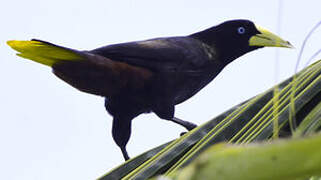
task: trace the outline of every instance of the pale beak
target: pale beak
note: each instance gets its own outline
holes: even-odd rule
[[[289,42],[282,39],[278,36],[263,28],[259,26],[256,26],[257,29],[260,33],[253,36],[249,39],[249,46],[256,46],[275,47],[281,47],[290,48],[294,48]]]

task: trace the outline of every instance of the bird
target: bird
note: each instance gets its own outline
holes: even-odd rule
[[[18,56],[43,64],[52,68],[52,72],[59,78],[80,91],[104,97],[106,110],[113,117],[112,126],[112,136],[115,142],[120,149],[125,160],[130,159],[126,147],[131,135],[132,120],[141,114],[154,112],[159,118],[176,123],[184,127],[189,131],[198,126],[193,123],[175,117],[175,105],[182,103],[196,94],[208,84],[230,63],[239,57],[249,52],[265,47],[277,47],[294,48],[291,44],[278,36],[246,19],[236,19],[223,22],[217,25],[195,33],[184,36],[163,37],[104,46],[91,50],[77,50],[57,45],[37,39],[25,40],[10,40],[6,43],[16,51]]]

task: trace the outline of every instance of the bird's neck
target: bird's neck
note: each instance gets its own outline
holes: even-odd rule
[[[223,34],[220,29],[217,29],[214,27],[196,33],[189,36],[200,41],[206,44],[210,47],[215,51],[215,59],[220,61],[219,63],[225,66],[233,61],[239,57],[247,53],[249,49],[244,49],[244,50],[236,45],[232,42],[227,41],[227,38],[221,35]]]
[[[215,34],[219,33],[217,32],[216,32],[215,28],[211,28],[192,34],[189,36],[195,39],[199,40],[204,43],[212,47],[213,47],[214,44],[217,43],[215,39],[217,38]]]

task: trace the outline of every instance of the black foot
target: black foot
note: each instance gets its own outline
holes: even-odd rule
[[[195,128],[196,127],[198,126],[190,122],[179,119],[180,118],[173,117],[172,121],[185,127],[186,129],[190,131],[191,130]]]
[[[125,147],[123,148],[121,148],[122,153],[125,160],[126,161],[130,159],[130,158]]]
[[[179,136],[182,136],[186,134],[188,132],[183,132],[179,134],[181,135]]]

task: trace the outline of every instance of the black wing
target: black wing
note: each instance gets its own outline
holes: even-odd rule
[[[203,46],[204,46],[201,42],[195,39],[188,37],[173,37],[169,38],[160,38],[143,41],[132,42],[128,43],[118,44],[106,46],[89,51],[91,53],[98,54],[116,61],[128,63],[128,64],[147,68],[154,71],[166,72],[179,70],[180,72],[187,71],[194,71],[203,66],[209,61],[209,56]]]

